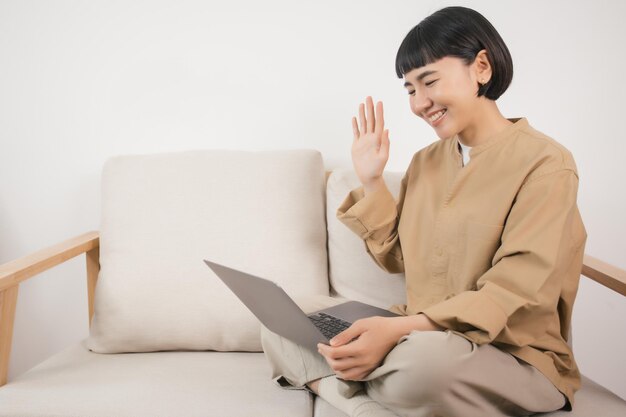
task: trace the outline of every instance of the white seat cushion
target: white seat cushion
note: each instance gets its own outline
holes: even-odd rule
[[[311,417],[313,404],[311,396],[303,390],[283,390],[270,380],[271,371],[263,353],[221,352],[170,352],[103,354],[90,352],[82,343],[70,347],[43,362],[0,389],[0,417],[136,417],[279,416]]]
[[[90,353],[82,343],[70,347],[48,359],[0,388],[0,417],[133,417],[278,416],[307,417],[313,415],[313,399],[303,390],[287,390],[277,387],[270,379],[270,370],[263,353],[221,352],[166,352],[111,354]],[[576,406],[573,412],[558,412],[542,414],[551,417],[621,417],[626,415],[626,402],[587,378],[583,378],[583,387],[576,395]],[[323,400],[316,399],[314,405],[315,417],[347,417]]]
[[[535,414],[535,416],[552,417],[626,417],[626,401],[617,396],[594,382],[583,376],[582,385],[581,390],[576,393],[576,403],[573,412],[560,411]],[[324,400],[316,396],[314,407],[314,417],[348,417],[347,415]]]
[[[537,414],[546,417],[589,417],[593,416],[612,417],[622,417],[626,416],[626,401],[607,389],[584,376],[582,376],[582,388],[575,394],[575,404],[572,412],[562,411],[541,414]]]
[[[336,214],[338,208],[350,191],[361,185],[356,175],[352,170],[338,169],[332,172],[328,179],[327,186],[327,208],[328,238],[329,276],[331,288],[331,294],[371,304],[381,308],[388,308],[392,305],[406,303],[406,295],[404,274],[390,274],[382,270],[367,254],[365,244],[361,239],[337,219]],[[403,173],[397,172],[385,172],[384,179],[391,193],[397,200]]]
[[[87,345],[92,351],[101,353],[140,352],[181,349],[235,351],[260,351],[260,323],[202,261],[206,259],[278,282],[291,296],[328,294],[324,169],[319,151],[305,150],[252,152],[218,150],[115,157],[106,162],[102,176],[102,217],[100,235],[100,257],[101,269],[95,293],[95,312]]]

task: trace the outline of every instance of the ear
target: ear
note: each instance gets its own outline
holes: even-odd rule
[[[472,65],[473,67],[476,78],[476,81],[480,84],[485,84],[489,82],[492,76],[492,67],[488,59],[487,50],[483,49],[478,52]]]

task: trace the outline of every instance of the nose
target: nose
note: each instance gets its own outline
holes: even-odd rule
[[[432,100],[425,94],[417,89],[411,97],[410,105],[412,112],[418,116],[423,117],[424,112],[429,108],[432,107]]]

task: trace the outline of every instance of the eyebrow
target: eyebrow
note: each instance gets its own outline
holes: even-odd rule
[[[421,81],[421,80],[429,75],[436,73],[438,71],[432,70],[428,70],[430,71],[425,71],[416,77],[416,81]],[[412,84],[408,81],[407,80],[404,84],[404,88]]]

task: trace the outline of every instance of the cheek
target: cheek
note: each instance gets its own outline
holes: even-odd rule
[[[436,88],[432,89],[432,90],[429,95],[430,99],[436,104],[438,104],[444,106],[448,101],[449,103],[449,94],[446,94],[446,90],[445,86],[439,86]]]
[[[457,86],[455,91],[456,91],[460,101],[461,100],[468,102],[473,102],[476,98],[478,89],[477,85],[474,85],[470,79],[466,79],[463,83],[459,82]]]
[[[476,92],[470,88],[469,89],[467,84],[458,84],[457,86],[450,89],[450,94],[446,98],[451,107],[458,112],[464,113],[473,111],[476,107]]]
[[[464,107],[464,101],[468,98],[467,85],[457,82],[451,82],[447,80],[444,82],[439,82],[437,86],[431,89],[429,96],[434,103],[444,107]]]

